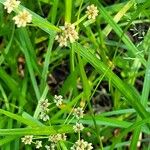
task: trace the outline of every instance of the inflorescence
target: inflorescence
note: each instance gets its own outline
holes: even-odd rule
[[[20,3],[20,1],[12,0],[6,0],[4,3],[4,9],[7,9],[7,13],[11,13],[14,9],[18,7]]]
[[[27,23],[31,23],[32,21],[32,16],[28,11],[24,9],[24,10],[19,12],[19,14],[13,17],[13,21],[14,20],[16,25],[18,26],[16,27],[26,27]],[[19,6],[20,2],[21,1],[15,0],[6,0],[4,3],[4,9],[8,10],[7,11],[7,13],[11,13],[13,11]]]
[[[92,5],[88,6],[87,9],[86,13],[88,17],[88,19],[94,19],[95,20],[98,15],[98,11],[99,12],[96,6],[95,7],[93,3]]]
[[[16,27],[24,27],[28,24],[26,23],[30,23],[32,20],[32,16],[28,11],[24,10],[22,12],[18,12],[20,13],[14,17],[13,16],[13,20],[14,20],[16,25],[18,26]]]
[[[70,23],[65,22],[65,24],[62,28],[61,26],[61,32],[57,35],[55,39],[56,39],[59,44],[60,47],[65,46],[67,46],[67,42],[69,41],[71,43],[75,42],[79,37],[78,38],[78,33],[75,28],[75,25]]]
[[[64,47],[63,46],[65,47],[68,46],[69,41],[70,43],[74,43],[75,41],[79,39],[79,36],[75,26],[75,24],[73,24],[65,22],[64,26],[59,28],[61,29],[61,33],[60,31],[56,36],[55,40],[58,42],[60,47]],[[98,11],[99,12],[97,8],[93,3],[92,5],[88,6],[86,12],[86,16],[87,14],[88,19],[91,19],[95,20],[98,15]]]

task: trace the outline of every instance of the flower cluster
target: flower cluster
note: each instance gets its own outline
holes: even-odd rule
[[[59,44],[60,47],[67,46],[68,42],[73,43],[77,40],[79,39],[78,33],[75,28],[75,25],[76,23],[73,24],[65,22],[64,26],[62,27],[61,28],[61,32],[57,34],[55,39],[56,39]],[[95,20],[98,15],[98,11],[99,12],[97,8],[93,3],[92,5],[88,6],[86,12],[86,16],[87,14],[88,19],[92,19]]]
[[[24,27],[28,24],[26,23],[30,23],[32,20],[32,16],[28,11],[24,10],[22,12],[18,12],[20,13],[14,17],[13,16],[13,20],[14,20],[16,25],[18,26],[16,27]]]
[[[51,144],[50,146],[46,145],[45,148],[48,150],[55,150],[56,144],[60,141],[66,141],[67,135],[66,137],[65,133],[62,134],[50,135],[48,139],[49,142],[50,140]]]
[[[62,140],[65,141],[67,136],[64,134],[58,134],[54,135],[50,135],[48,140],[54,143],[58,143],[57,142]]]
[[[81,132],[84,128],[85,127],[81,124],[83,123],[79,123],[80,119],[83,118],[83,114],[84,112],[82,108],[80,107],[76,107],[78,108],[74,108],[73,113],[73,115],[77,118],[77,122],[76,123],[73,127],[74,132],[80,133],[80,130]]]
[[[73,126],[73,130],[76,132],[79,132],[83,130],[84,129],[84,125],[83,127],[82,123],[78,123],[77,121],[76,125]]]
[[[57,96],[56,94],[54,97],[54,102],[58,108],[59,107],[62,105],[63,101],[63,97],[60,95]]]
[[[82,108],[80,107],[78,107],[74,109],[73,114],[78,120],[81,118],[83,118],[83,114],[84,112]]]
[[[49,108],[48,108],[50,104],[48,101],[48,99],[44,100],[42,100],[39,102],[40,110],[39,118],[44,121],[48,121],[49,119],[49,117],[47,113],[49,112]]]
[[[30,145],[32,143],[33,135],[27,135],[22,138],[21,139],[24,144],[29,144]]]
[[[63,140],[64,142],[66,139],[66,135],[64,134],[55,134],[57,135],[53,135],[49,136],[48,141],[52,142],[51,143],[50,145],[45,145],[45,149],[48,150],[55,150],[56,145],[58,142]],[[33,139],[33,135],[28,135],[24,136],[22,139],[21,137],[22,142],[26,145],[29,144],[27,145],[35,144],[36,149],[40,149],[42,146],[42,141],[38,140],[37,139],[34,143]]]
[[[48,112],[49,110],[48,106],[49,108],[50,104],[50,102],[49,104],[48,99],[44,99],[46,100],[42,100],[39,102],[40,104],[39,103],[41,111]]]
[[[19,14],[14,17],[13,16],[13,20],[14,20],[16,25],[18,26],[16,27],[24,27],[28,24],[26,23],[31,23],[32,21],[32,16],[28,11],[24,9],[23,11],[19,12]],[[14,9],[18,7],[20,3],[20,1],[14,0],[6,0],[4,3],[4,9],[7,9],[7,13],[12,13],[10,12],[14,11]]]
[[[88,141],[84,141],[82,138],[81,140],[77,140],[73,146],[72,145],[71,150],[92,150],[93,149],[92,144],[87,142]]]
[[[22,142],[26,145],[28,144],[29,145],[33,144],[31,143],[35,144],[37,150],[38,149],[41,147],[42,147],[42,141],[36,140],[38,141],[33,142],[33,135],[27,135],[25,136],[22,138],[21,137]]]
[[[60,47],[67,46],[67,42],[69,41],[71,43],[75,42],[79,37],[78,38],[78,33],[75,28],[75,25],[70,23],[65,22],[65,24],[62,28],[60,33],[57,35],[55,39],[56,39],[59,44]]]
[[[8,0],[4,2],[4,9],[7,9],[7,13],[11,13],[14,9],[18,7],[20,3],[20,1],[12,0]]]
[[[98,15],[98,11],[99,12],[96,6],[95,7],[93,3],[92,5],[88,6],[87,9],[86,13],[88,17],[88,19],[92,19],[95,20]]]
[[[83,114],[84,112],[82,108],[80,107],[78,107],[74,109],[73,114],[77,119],[77,121],[75,125],[73,127],[74,132],[79,133],[84,129],[84,127],[82,123],[79,123],[80,119],[83,118]],[[87,142],[88,141],[84,141],[84,140],[79,138],[71,148],[71,150],[92,150],[93,149],[92,144]],[[80,137],[80,134],[79,135]]]

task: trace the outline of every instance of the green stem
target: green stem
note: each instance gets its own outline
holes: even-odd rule
[[[72,6],[72,0],[65,0],[65,21],[67,22],[71,22]]]
[[[84,15],[84,16],[80,18],[80,19],[73,23],[75,26],[79,24],[88,17],[86,16],[88,15]]]

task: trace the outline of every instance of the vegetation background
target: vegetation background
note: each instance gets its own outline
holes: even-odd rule
[[[112,149],[117,149],[121,150],[128,149],[134,150],[138,149],[147,150],[150,148],[149,144],[150,138],[149,136],[150,132],[149,92],[150,88],[150,53],[149,49],[150,39],[149,25],[150,21],[150,0],[49,0],[22,0],[18,8],[19,9],[9,15],[4,8],[3,4],[6,0],[0,0],[0,150],[17,150],[22,149],[29,150],[34,149],[34,145],[24,145],[20,139],[25,135],[47,136],[59,133],[66,133],[68,136],[67,141],[61,142],[57,148],[65,150],[70,148],[75,142],[78,137],[72,128],[77,120],[68,118],[73,107],[77,106],[84,107],[85,111],[84,118],[80,120],[85,127],[81,135],[84,139],[92,144],[95,150],[99,149],[103,150]],[[59,26],[63,26],[65,22],[70,22],[75,24],[79,34],[79,38],[77,42],[70,44],[66,47],[59,47],[55,39],[56,34],[60,31]],[[18,10],[22,10],[26,7],[32,15],[32,23],[23,28],[17,28],[12,19]],[[38,119],[39,109],[38,100],[47,98],[52,103],[51,108],[49,113],[50,121],[46,123]],[[95,21],[84,18],[87,6],[92,4],[98,7],[99,13]],[[62,95],[64,99],[64,104],[58,109],[53,103],[53,99],[54,95]]]

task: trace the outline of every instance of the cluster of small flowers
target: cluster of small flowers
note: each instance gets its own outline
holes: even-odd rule
[[[96,6],[95,7],[93,3],[92,5],[88,6],[87,9],[86,13],[88,18],[88,19],[92,19],[95,20],[98,15],[98,11],[99,12]]]
[[[72,43],[76,41],[79,37],[78,38],[78,33],[75,28],[75,25],[70,23],[65,22],[65,24],[62,28],[61,26],[61,32],[57,35],[55,39],[58,41],[60,47],[67,46],[67,42],[70,41],[70,43]]]
[[[39,118],[44,121],[48,121],[49,120],[49,116],[46,114],[49,112],[49,108],[48,108],[50,104],[48,101],[48,99],[44,100],[41,100],[39,103],[40,107],[40,111]]]
[[[78,120],[84,117],[82,116],[84,115],[83,112],[84,114],[83,108],[79,107],[75,108],[74,107],[73,114]]]
[[[46,150],[55,150],[55,149],[57,142],[62,141],[62,140],[65,141],[67,136],[64,134],[55,134],[57,135],[53,135],[49,136],[48,142],[49,141],[52,143],[49,145],[45,145]],[[33,135],[28,135],[24,136],[22,139],[21,137],[22,142],[26,145],[29,144],[27,145],[35,144],[36,149],[38,149],[42,147],[42,141],[36,140],[34,143],[33,139]]]
[[[92,144],[87,142],[88,141],[85,141],[82,139],[75,142],[75,143],[71,148],[71,150],[92,150],[93,149]]]
[[[48,142],[49,141],[50,141],[54,143],[56,143],[60,141],[66,141],[67,135],[66,137],[65,133],[61,134],[58,134],[49,136]]]
[[[16,25],[18,26],[16,27],[24,27],[28,24],[26,23],[31,23],[32,19],[32,15],[27,11],[25,9],[21,12],[19,12],[19,14],[14,17],[13,16],[13,20],[14,20]],[[20,3],[20,1],[16,0],[6,0],[4,3],[4,9],[7,9],[7,13],[11,13],[14,9],[18,7]]]
[[[4,3],[4,9],[7,9],[7,13],[11,13],[14,9],[18,7],[20,3],[20,1],[12,0],[6,0]]]
[[[32,143],[35,144],[37,150],[38,149],[42,147],[42,141],[36,140],[37,141],[33,142],[33,135],[27,135],[25,136],[22,138],[21,137],[22,142],[26,145],[26,144],[31,145]]]
[[[46,145],[45,148],[48,150],[55,150],[56,144],[60,141],[66,141],[67,136],[64,134],[55,134],[57,135],[53,135],[49,136],[48,142],[49,140],[51,143],[51,145],[50,146]]]
[[[75,25],[70,23],[65,22],[65,24],[62,28],[61,26],[61,32],[57,35],[55,39],[56,39],[59,44],[60,47],[67,46],[67,42],[69,41],[70,43],[74,43],[79,38],[78,33],[75,28]],[[88,19],[92,19],[95,20],[98,15],[98,11],[99,12],[96,6],[95,7],[93,3],[92,5],[88,6],[87,9],[86,14],[88,18]]]
[[[78,108],[74,108],[73,113],[73,114],[77,119],[78,120],[74,126],[73,125],[73,129],[75,132],[79,132],[83,130],[84,128],[84,127],[81,122],[80,124],[79,121],[82,117],[83,119],[83,114],[84,112],[82,108],[80,107],[76,107]]]
[[[54,97],[54,102],[58,108],[59,107],[63,104],[63,97],[60,95],[57,96],[56,94]]]
[[[84,112],[82,108],[80,107],[78,107],[74,109],[73,114],[77,119],[78,120],[74,126],[73,125],[73,129],[76,133],[80,133],[84,128],[83,124],[78,122],[81,120],[79,119],[83,118],[83,114]],[[92,144],[93,143],[89,143],[85,141],[82,139],[81,141],[79,138],[71,148],[71,150],[92,150],[93,149]]]
[[[76,133],[82,131],[84,128],[83,124],[81,123],[76,122],[76,125],[73,126],[73,129]]]
[[[29,146],[32,142],[33,135],[27,135],[25,136],[21,139],[24,144],[29,144]]]

